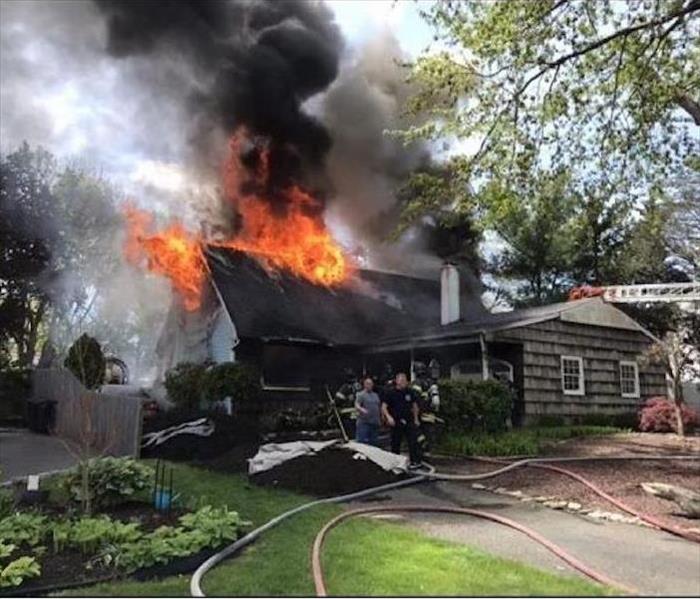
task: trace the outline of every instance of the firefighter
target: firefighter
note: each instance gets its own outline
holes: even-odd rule
[[[357,416],[357,411],[355,407],[355,402],[357,394],[362,390],[362,386],[359,381],[352,368],[347,368],[343,371],[345,381],[335,393],[335,402],[346,430],[350,429],[354,430],[354,427]]]
[[[420,450],[416,439],[419,426],[419,417],[420,409],[418,405],[418,394],[410,387],[405,373],[398,373],[395,378],[395,386],[384,393],[382,397],[381,409],[384,420],[391,429],[391,451],[399,455],[404,435],[407,440],[410,458],[410,468],[420,468],[421,460]]]
[[[422,362],[414,362],[413,368],[414,378],[412,387],[419,398],[420,416],[420,430],[417,436],[417,440],[423,454],[429,450],[430,441],[433,437],[433,431],[435,424],[443,421],[437,417],[440,403],[439,390],[437,382],[439,377],[439,368],[437,361],[432,359],[429,368]]]

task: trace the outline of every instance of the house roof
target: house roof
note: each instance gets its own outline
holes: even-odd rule
[[[360,269],[348,284],[334,288],[319,286],[285,272],[268,273],[256,260],[240,251],[211,247],[205,252],[215,286],[234,323],[239,337],[305,340],[337,345],[358,344],[371,344],[384,337],[426,329],[439,324],[440,314],[440,283],[438,279],[426,279],[392,273]],[[470,295],[469,303],[471,311],[485,312],[480,300],[480,293],[476,291]]]
[[[498,313],[487,313],[463,319],[445,326],[433,326],[415,331],[410,335],[387,336],[379,340],[376,345],[378,349],[387,349],[409,345],[437,343],[445,343],[455,339],[464,340],[477,337],[480,333],[487,333],[522,327],[541,322],[556,319],[584,324],[622,329],[637,330],[656,341],[654,336],[633,319],[601,298],[590,298]]]

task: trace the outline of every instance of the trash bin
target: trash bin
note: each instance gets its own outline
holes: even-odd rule
[[[57,402],[52,400],[44,400],[46,401],[30,402],[27,403],[27,423],[30,430],[37,433],[48,434],[53,426],[55,419],[55,406]]]

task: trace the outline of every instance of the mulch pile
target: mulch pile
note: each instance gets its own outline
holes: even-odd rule
[[[162,444],[154,447],[143,448],[141,454],[142,458],[158,458],[176,461],[192,461],[196,462],[209,460],[225,454],[235,448],[255,446],[259,443],[259,433],[248,419],[229,416],[225,414],[202,411],[187,411],[171,410],[146,420],[143,429],[144,434],[165,429],[180,424],[206,417],[213,421],[215,426],[214,432],[208,437],[190,434],[182,434],[171,438]]]
[[[661,482],[696,490],[700,488],[700,452],[697,460],[658,461],[644,460],[645,455],[662,454],[697,454],[700,438],[679,439],[674,435],[666,435],[633,433],[602,437],[574,439],[558,444],[556,450],[552,449],[549,453],[561,456],[593,456],[636,455],[639,459],[582,462],[554,464],[582,476],[612,496],[621,500],[632,508],[656,517],[665,523],[682,528],[700,528],[700,521],[681,515],[679,507],[674,502],[649,495],[642,490],[640,482]],[[623,513],[616,507],[576,480],[552,471],[536,468],[524,467],[481,482],[487,485],[506,488],[511,491],[519,490],[530,496],[543,496],[580,503],[583,507],[616,513]],[[467,464],[470,473],[486,472],[495,469],[498,465],[475,461],[445,460],[438,470],[449,471],[453,465],[460,471]]]
[[[274,486],[319,497],[327,497],[350,493],[400,480],[406,475],[397,475],[386,471],[372,461],[365,459],[354,459],[354,452],[331,447],[313,455],[302,456],[286,462],[269,470],[250,476],[251,481],[263,486]]]

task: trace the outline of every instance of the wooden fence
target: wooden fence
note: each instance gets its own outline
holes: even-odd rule
[[[53,434],[73,442],[79,446],[89,441],[96,453],[117,456],[139,456],[142,418],[142,401],[140,397],[111,395],[87,390],[71,372],[65,369],[36,369],[32,376],[32,402],[55,401],[55,420]]]

